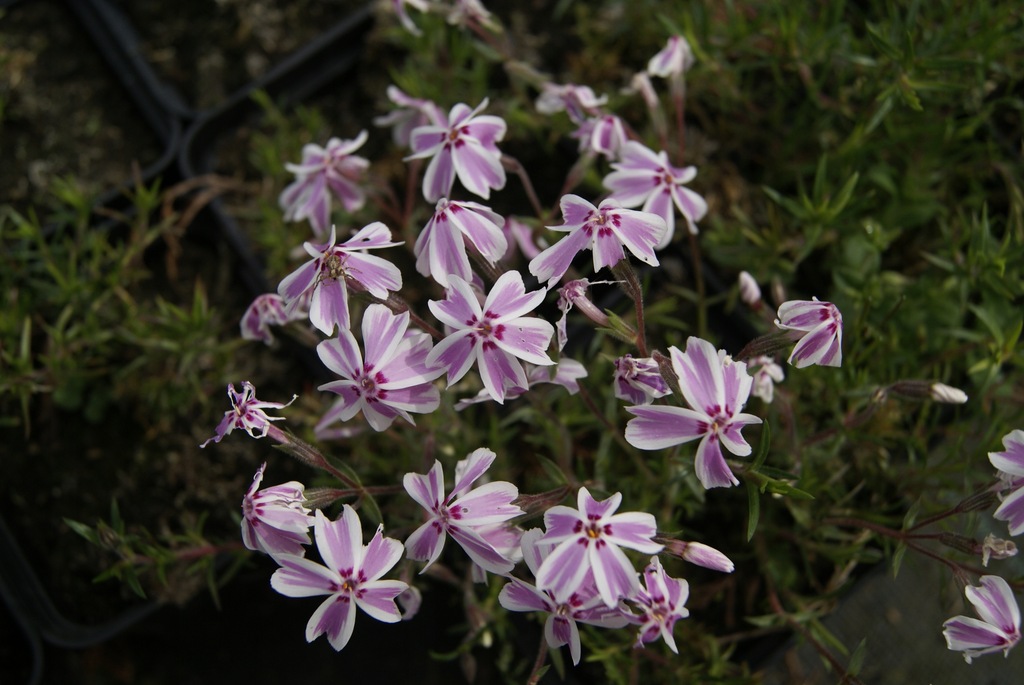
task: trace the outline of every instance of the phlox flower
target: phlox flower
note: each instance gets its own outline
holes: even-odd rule
[[[443,286],[447,288],[449,276],[454,275],[471,282],[473,274],[466,248],[466,241],[486,260],[493,265],[503,256],[507,248],[507,241],[501,227],[505,220],[485,206],[474,202],[451,201],[442,197],[436,204],[434,213],[417,239],[414,248],[417,271],[425,276],[429,276]]]
[[[616,283],[612,281],[599,281],[591,282],[585,278],[566,282],[558,291],[557,307],[563,315],[556,322],[557,345],[560,352],[568,341],[567,320],[568,312],[575,306],[592,321],[600,326],[607,327],[611,325],[608,316],[597,307],[587,296],[586,291],[592,285]]]
[[[651,266],[659,265],[654,250],[667,229],[664,219],[654,214],[623,208],[615,201],[603,200],[598,208],[573,193],[562,197],[560,204],[564,223],[559,226],[549,226],[548,229],[569,233],[562,240],[542,252],[529,263],[529,271],[541,281],[547,281],[549,287],[560,280],[568,269],[577,253],[587,248],[593,251],[594,270],[613,266],[626,256],[623,248],[628,249],[637,259]]]
[[[548,614],[544,629],[545,639],[550,648],[555,649],[568,644],[574,666],[579,663],[581,655],[581,644],[577,622],[609,628],[621,628],[631,622],[631,616],[619,605],[610,607],[605,604],[595,585],[592,571],[588,570],[579,588],[563,596],[557,595],[552,590],[542,590],[517,578],[510,578],[510,582],[503,587],[499,595],[499,602],[506,610],[520,612],[544,612]],[[536,576],[553,546],[541,543],[542,530],[533,529],[523,534],[521,544],[523,555],[529,570]]]
[[[530,389],[537,385],[548,384],[559,385],[563,387],[572,395],[577,394],[580,388],[578,380],[589,375],[585,366],[577,361],[563,356],[555,366],[537,366],[525,364],[528,388],[512,387],[506,387],[505,399],[513,399],[526,393]],[[486,389],[482,389],[473,397],[461,399],[455,404],[455,410],[460,411],[472,405],[489,401],[493,398]]]
[[[624,123],[620,117],[610,114],[604,114],[591,117],[580,123],[577,130],[570,135],[579,141],[579,151],[583,153],[588,151],[599,153],[610,159],[617,159],[628,138]]]
[[[656,153],[637,141],[628,141],[623,145],[620,162],[611,164],[615,170],[604,178],[603,184],[611,191],[609,199],[617,201],[626,207],[637,207],[642,205],[642,210],[656,214],[664,219],[667,229],[655,247],[660,250],[669,243],[674,233],[676,209],[682,215],[691,234],[698,233],[696,222],[703,218],[708,208],[706,201],[699,195],[684,186],[696,177],[696,167],[690,166],[683,168],[676,167],[671,164],[665,151]]]
[[[336,229],[332,226],[329,243],[322,245],[304,244],[305,249],[313,259],[305,263],[280,282],[278,291],[288,304],[289,308],[297,306],[305,297],[309,297],[309,315],[311,323],[325,334],[332,335],[335,324],[342,330],[350,328],[348,304],[348,280],[352,281],[378,299],[387,299],[389,291],[399,290],[402,286],[401,273],[398,268],[386,260],[362,251],[400,245],[400,242],[391,242],[391,232],[382,222],[374,222],[364,227],[343,243],[337,244]]]
[[[256,390],[253,384],[248,381],[243,381],[241,392],[236,392],[232,383],[228,385],[227,393],[232,406],[231,410],[227,411],[215,430],[215,435],[201,444],[201,449],[211,442],[219,443],[224,436],[231,433],[235,428],[245,430],[252,438],[262,438],[266,436],[271,426],[270,422],[281,420],[285,417],[270,417],[265,413],[264,409],[278,409],[283,408],[291,404],[297,396],[293,396],[292,400],[287,403],[267,402],[259,401],[255,395]]]
[[[1009,522],[1009,534],[1014,537],[1024,532],[1024,430],[1017,429],[1004,436],[1001,440],[1006,451],[989,453],[990,462],[999,470],[1001,479],[1012,491],[1002,502],[993,514],[995,519]]]
[[[479,114],[488,104],[487,98],[472,111],[467,104],[457,103],[442,123],[419,126],[411,132],[410,141],[413,153],[405,159],[431,158],[423,178],[422,190],[426,199],[433,202],[450,195],[456,175],[465,188],[476,195],[488,199],[492,188],[497,190],[504,187],[506,180],[505,171],[501,163],[501,153],[496,144],[506,133],[506,122],[499,117]]]
[[[1020,641],[1020,611],[1009,584],[1000,576],[986,575],[980,578],[981,586],[967,586],[964,593],[981,620],[960,615],[947,620],[943,625],[945,638],[949,649],[963,652],[966,663],[971,663],[973,657],[1002,651],[1006,656],[1012,647]]]
[[[590,118],[601,114],[600,108],[607,103],[607,96],[597,97],[590,87],[571,84],[560,85],[548,82],[543,84],[541,92],[536,101],[536,109],[543,114],[550,115],[560,111],[565,111],[572,122],[578,125]]]
[[[243,498],[242,507],[241,535],[246,548],[255,551],[262,551],[274,557],[280,554],[304,556],[305,548],[310,542],[308,530],[314,523],[309,509],[305,507],[304,484],[294,481],[260,489],[266,466],[265,461],[255,474],[253,481]]]
[[[358,184],[369,164],[367,159],[351,154],[364,144],[368,137],[365,129],[353,140],[330,139],[326,148],[310,143],[303,147],[301,164],[286,164],[286,169],[298,177],[280,194],[279,203],[286,221],[300,221],[308,218],[316,236],[323,236],[330,225],[331,197],[332,193],[340,200],[346,211],[355,212],[365,204],[365,194]]]
[[[402,618],[394,599],[409,587],[405,582],[381,579],[402,557],[402,545],[398,540],[383,537],[383,525],[379,525],[372,540],[364,547],[360,520],[355,510],[347,503],[337,521],[331,521],[317,509],[314,530],[317,547],[325,564],[294,555],[280,555],[277,559],[281,566],[271,577],[271,585],[277,592],[290,597],[328,596],[313,614],[307,625],[305,634],[308,643],[325,633],[333,649],[340,651],[348,643],[353,631],[357,607],[375,619],[388,623],[398,623]]]
[[[625,409],[635,416],[626,425],[625,438],[630,444],[641,449],[656,450],[699,439],[695,468],[697,477],[705,488],[724,487],[739,484],[722,455],[721,445],[737,456],[748,456],[752,450],[740,433],[744,425],[761,423],[761,418],[741,412],[749,396],[752,382],[745,363],[732,361],[724,351],[717,351],[711,343],[695,337],[689,337],[685,353],[674,347],[669,348],[672,365],[689,408],[670,406],[638,406]]]
[[[783,368],[775,362],[773,357],[761,355],[748,361],[748,370],[752,370],[753,381],[751,394],[759,398],[766,403],[772,403],[774,395],[774,385],[783,381],[785,377]]]
[[[675,35],[669,38],[665,47],[648,61],[647,72],[650,76],[667,77],[678,76],[693,66],[694,58],[691,47],[683,36]]]
[[[555,597],[565,598],[581,589],[589,570],[599,593],[607,607],[614,607],[620,600],[633,598],[639,589],[637,573],[621,548],[633,549],[646,554],[656,554],[663,546],[652,541],[656,531],[656,520],[650,513],[634,512],[615,514],[621,502],[621,492],[601,501],[595,500],[586,488],[581,487],[578,494],[578,509],[573,509],[563,505],[553,507],[546,512],[544,517],[546,532],[541,539],[542,543],[556,545],[535,574],[539,590],[550,590]]]
[[[515,565],[482,536],[480,529],[503,523],[524,513],[519,507],[512,503],[518,496],[518,489],[511,483],[504,481],[491,482],[471,490],[471,485],[484,474],[496,457],[494,452],[485,448],[479,448],[470,454],[457,468],[457,476],[451,492],[445,498],[442,466],[438,460],[428,474],[406,473],[403,484],[408,494],[428,512],[428,519],[407,540],[405,545],[409,559],[427,561],[424,571],[436,561],[442,551],[447,535],[451,535],[475,563],[486,571],[502,575],[509,573]]]
[[[403,27],[412,34],[417,36],[422,35],[422,31],[414,24],[406,12],[405,5],[409,5],[421,12],[425,12],[429,10],[429,6],[425,0],[391,0],[391,4],[392,8]]]
[[[836,367],[841,366],[843,321],[842,316],[837,307],[832,303],[819,301],[815,296],[811,301],[786,301],[779,308],[775,325],[784,330],[790,331],[790,335],[798,341],[787,361],[800,369],[813,364]]]
[[[636,405],[649,404],[655,399],[671,394],[670,390],[662,377],[657,364],[653,358],[635,358],[629,353],[615,360],[614,364],[615,368],[613,380],[615,397],[621,399],[632,402]]]
[[[665,572],[657,556],[653,556],[644,571],[644,587],[639,590],[633,602],[637,606],[642,610],[640,629],[637,638],[637,646],[654,641],[660,636],[675,654],[678,650],[672,633],[675,621],[689,616],[689,610],[684,607],[690,593],[687,580],[669,577]]]
[[[415,423],[410,413],[430,413],[439,406],[439,391],[431,382],[443,373],[443,369],[427,365],[425,360],[431,348],[430,336],[422,332],[408,330],[409,312],[395,315],[384,305],[374,304],[367,307],[362,320],[362,335],[366,351],[365,357],[361,354],[355,336],[347,329],[340,330],[337,338],[321,342],[316,349],[324,364],[343,379],[320,385],[319,390],[337,393],[340,397],[318,424],[318,429],[338,420],[347,421],[361,411],[373,430],[384,431],[398,415],[410,423]]]
[[[392,138],[397,145],[404,147],[409,145],[412,131],[418,127],[429,125],[441,126],[445,124],[446,118],[444,112],[433,101],[412,97],[393,85],[386,88],[387,97],[398,107],[385,115],[374,119],[374,125],[392,128]],[[419,6],[411,2],[415,6]]]
[[[271,326],[281,326],[291,321],[305,318],[308,314],[305,308],[300,305],[289,310],[283,297],[275,293],[267,293],[257,296],[247,309],[240,322],[241,337],[246,340],[261,341],[268,345],[272,345],[275,339],[271,330]]]
[[[440,321],[453,329],[452,333],[436,345],[427,357],[427,365],[440,366],[447,370],[447,380],[449,386],[462,378],[473,364],[477,363],[484,387],[496,401],[502,404],[508,387],[527,388],[527,379],[520,360],[539,365],[554,365],[545,351],[554,333],[553,325],[538,318],[525,316],[540,304],[546,292],[544,288],[527,294],[520,272],[510,271],[499,277],[481,306],[470,284],[458,276],[450,276],[445,300],[428,302],[429,308]]]

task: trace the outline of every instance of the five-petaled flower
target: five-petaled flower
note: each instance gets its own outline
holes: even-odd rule
[[[689,616],[689,610],[684,606],[688,598],[689,589],[687,580],[669,577],[665,572],[657,556],[654,556],[644,571],[644,587],[639,590],[633,602],[642,610],[641,624],[637,639],[637,646],[654,641],[660,636],[674,653],[679,653],[672,633],[675,621]]]
[[[562,505],[550,508],[544,515],[546,532],[540,542],[556,545],[536,573],[537,587],[541,590],[550,590],[554,596],[564,598],[581,589],[589,571],[593,573],[594,582],[601,597],[607,606],[613,607],[622,599],[633,598],[639,589],[637,573],[621,548],[633,549],[646,554],[656,554],[663,547],[652,540],[656,532],[656,520],[650,513],[634,512],[615,514],[621,502],[622,493],[615,493],[606,500],[596,501],[583,486],[578,493],[578,510]]]
[[[303,147],[301,164],[286,164],[286,169],[296,175],[297,179],[280,194],[279,203],[284,212],[284,221],[299,221],[308,218],[316,236],[324,236],[330,225],[331,193],[338,197],[347,212],[355,212],[365,204],[365,194],[357,183],[369,165],[368,159],[351,154],[363,145],[368,138],[365,129],[353,140],[330,139],[326,148],[310,143]]]
[[[236,428],[244,430],[253,438],[262,438],[266,436],[271,427],[270,421],[284,420],[284,417],[270,417],[265,413],[264,409],[278,409],[286,407],[298,396],[294,396],[288,403],[266,402],[259,401],[255,395],[256,390],[253,384],[248,381],[242,381],[242,392],[236,392],[233,384],[229,384],[227,392],[232,406],[231,410],[227,411],[215,430],[215,435],[202,443],[200,447],[204,447],[211,442],[219,443],[224,436],[230,433]]]
[[[496,457],[494,451],[480,447],[458,465],[455,483],[450,493],[444,497],[443,471],[440,462],[436,461],[428,474],[407,473],[402,481],[408,494],[428,512],[428,519],[406,541],[407,556],[411,559],[427,561],[424,571],[437,560],[443,548],[447,535],[451,535],[475,563],[486,571],[504,576],[512,570],[514,563],[501,553],[484,537],[484,533],[490,534],[494,525],[503,523],[523,513],[521,508],[511,502],[518,497],[518,489],[511,483],[504,481],[491,482],[471,490],[471,485],[484,474]]]
[[[651,266],[659,265],[654,249],[667,231],[665,220],[655,214],[623,208],[615,201],[603,200],[598,208],[577,195],[569,194],[562,197],[560,203],[564,224],[559,226],[549,226],[548,229],[569,233],[562,240],[542,252],[529,263],[529,271],[541,281],[547,281],[549,287],[560,280],[570,266],[577,253],[585,249],[593,249],[594,270],[613,266],[625,257],[624,248],[628,249],[636,258]]]
[[[317,547],[325,565],[294,555],[279,555],[276,559],[281,566],[271,577],[271,585],[278,593],[291,597],[329,596],[313,614],[307,624],[305,636],[309,643],[325,632],[332,647],[339,651],[348,643],[353,631],[357,606],[372,617],[383,622],[396,623],[402,618],[394,599],[409,587],[405,582],[380,579],[402,557],[402,545],[398,540],[383,537],[383,525],[379,526],[370,543],[364,546],[360,520],[354,509],[346,504],[340,517],[332,522],[317,509],[314,531]]]
[[[265,293],[256,297],[247,309],[240,322],[241,337],[246,340],[260,341],[271,346],[275,340],[270,326],[281,326],[293,320],[304,319],[309,314],[301,304],[293,308],[287,307],[284,298],[276,293]]]
[[[965,660],[970,663],[973,657],[1002,651],[1005,655],[1021,639],[1020,624],[1021,620],[1020,611],[1009,584],[999,576],[985,575],[980,578],[981,586],[966,586],[964,594],[982,620],[960,615],[947,620],[943,625],[945,638],[949,649],[963,652]]]
[[[520,360],[543,366],[554,364],[545,351],[554,335],[554,329],[551,324],[538,318],[525,316],[540,304],[546,292],[543,288],[527,294],[520,272],[510,271],[499,277],[481,306],[470,284],[458,276],[450,276],[446,299],[439,301],[428,301],[429,308],[440,321],[455,330],[431,350],[425,362],[429,365],[439,365],[446,369],[449,386],[462,378],[476,361],[484,387],[496,401],[502,404],[508,387],[528,388],[528,381]]]
[[[260,489],[266,466],[265,461],[259,468],[242,502],[241,534],[246,548],[255,551],[262,551],[276,558],[280,554],[304,556],[305,552],[304,546],[310,543],[308,528],[314,524],[310,511],[305,505],[304,484],[294,481]]]
[[[746,424],[758,424],[762,422],[759,417],[741,412],[750,394],[752,378],[747,372],[745,363],[735,362],[722,351],[717,351],[711,343],[695,337],[689,337],[685,354],[675,347],[670,347],[672,365],[689,408],[670,406],[638,406],[625,408],[635,416],[626,425],[625,438],[629,443],[641,449],[652,450],[665,448],[701,438],[696,457],[696,475],[705,488],[724,487],[738,484],[721,451],[722,444],[733,454],[746,457],[753,450],[740,433]]]
[[[671,394],[670,390],[662,377],[657,364],[653,358],[634,358],[631,354],[627,354],[622,357],[617,358],[614,363],[615,369],[613,379],[614,394],[616,398],[630,401],[636,405],[649,404],[655,399]]]
[[[1001,440],[1006,451],[989,453],[990,462],[999,470],[1001,479],[1006,487],[1012,489],[1012,493],[1005,497],[994,513],[995,519],[1009,522],[1009,535],[1014,536],[1024,533],[1024,430],[1017,429],[1004,436]]]
[[[545,623],[544,632],[546,642],[553,650],[568,644],[574,665],[578,664],[581,656],[581,644],[577,622],[609,628],[621,628],[631,622],[629,613],[619,605],[612,607],[607,606],[598,592],[594,581],[593,572],[588,570],[579,588],[563,596],[557,595],[550,590],[542,590],[517,578],[510,578],[510,582],[503,587],[499,595],[499,603],[508,611],[525,612],[539,611],[549,614]],[[537,528],[523,534],[521,544],[523,555],[529,570],[536,576],[553,546],[539,543],[543,532]]]
[[[351,328],[348,306],[348,282],[351,281],[381,300],[386,299],[389,291],[399,290],[402,286],[401,271],[387,260],[363,252],[363,250],[391,247],[402,243],[391,241],[391,232],[382,222],[374,222],[364,227],[345,242],[337,244],[336,229],[332,226],[329,243],[318,246],[308,242],[303,245],[312,258],[279,283],[278,293],[287,301],[289,309],[297,306],[309,295],[309,316],[312,324],[326,334],[331,335],[336,324],[341,330]]]
[[[790,332],[791,337],[798,341],[787,361],[799,369],[814,364],[836,367],[841,366],[843,321],[841,313],[833,303],[819,301],[815,296],[811,301],[786,301],[779,308],[775,325]]]
[[[410,412],[423,414],[433,412],[439,405],[440,392],[431,382],[443,373],[443,369],[430,366],[424,362],[431,348],[430,336],[423,332],[407,330],[410,318],[408,311],[396,316],[381,303],[368,306],[362,318],[362,335],[366,351],[365,357],[361,354],[355,336],[347,329],[340,330],[337,338],[321,342],[316,349],[323,363],[343,379],[321,385],[318,389],[335,393],[341,396],[318,424],[317,431],[337,420],[347,421],[361,411],[373,430],[384,431],[398,415],[414,425]]]
[[[416,128],[411,132],[410,141],[413,153],[405,159],[431,158],[424,176],[422,190],[426,199],[431,202],[449,196],[456,176],[465,188],[476,195],[488,199],[492,188],[498,190],[505,186],[506,176],[501,161],[501,153],[496,144],[504,137],[506,126],[504,120],[495,116],[478,114],[489,104],[486,98],[473,111],[465,103],[458,103],[450,111],[446,120],[438,124],[428,124]]]
[[[625,207],[636,207],[642,205],[642,210],[656,214],[665,220],[668,229],[655,247],[660,250],[670,242],[675,230],[675,210],[682,214],[692,235],[698,233],[696,222],[703,218],[709,206],[701,196],[684,186],[696,177],[696,167],[677,168],[671,164],[665,151],[656,153],[637,141],[629,141],[622,147],[621,162],[611,164],[615,171],[606,176],[603,183],[611,192],[609,199],[618,201]]]
[[[417,271],[425,276],[429,276],[446,288],[449,277],[455,275],[467,281],[472,281],[473,275],[466,248],[466,240],[492,266],[505,255],[508,245],[502,226],[505,220],[485,206],[475,202],[460,202],[441,198],[436,205],[434,213],[417,239],[414,248]]]

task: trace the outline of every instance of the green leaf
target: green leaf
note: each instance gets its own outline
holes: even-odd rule
[[[771,429],[768,421],[764,420],[762,424],[762,430],[758,450],[750,470],[760,470],[769,452],[771,440]]]
[[[548,458],[538,454],[536,457],[539,461],[541,466],[550,478],[559,485],[568,485],[568,481],[566,475],[562,470],[555,462]]]
[[[867,639],[865,636],[861,641],[856,648],[850,659],[847,674],[850,676],[856,676],[861,670],[866,653],[866,645]]]
[[[373,496],[369,494],[365,494],[361,500],[361,511],[368,515],[371,522],[379,524],[384,522],[383,516],[378,504]]]
[[[84,524],[65,517],[64,522],[76,533],[95,545],[99,545],[100,543],[98,535],[94,529]]]
[[[898,575],[903,559],[908,548],[906,544],[902,542],[900,542],[897,547],[892,559],[892,564],[893,578],[895,579]]]
[[[760,512],[759,501],[759,489],[751,480],[747,480],[746,483],[748,498],[748,514],[747,537],[747,543],[751,540],[758,525]]]

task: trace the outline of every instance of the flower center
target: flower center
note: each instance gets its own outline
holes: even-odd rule
[[[336,254],[331,254],[324,260],[324,271],[327,278],[335,279],[335,280],[343,278],[345,275],[344,262],[340,255]]]

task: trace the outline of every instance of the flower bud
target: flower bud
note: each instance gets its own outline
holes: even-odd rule
[[[706,568],[732,574],[735,568],[732,561],[720,551],[702,543],[655,536],[654,540],[665,545],[665,551],[693,564]]]
[[[761,308],[761,291],[756,281],[750,273],[746,271],[741,271],[738,278],[740,299],[747,305],[755,310]]]
[[[932,400],[942,403],[955,404],[962,404],[967,402],[968,398],[965,392],[957,388],[946,385],[942,383],[933,383],[930,387],[930,395]]]

